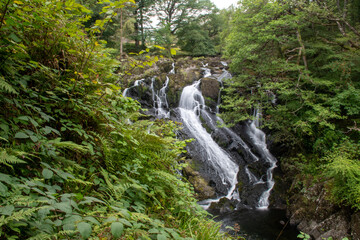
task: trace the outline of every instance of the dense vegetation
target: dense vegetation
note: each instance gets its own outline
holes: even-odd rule
[[[355,0],[291,1],[241,0],[238,7],[220,11],[208,0],[121,0],[117,1],[75,0],[5,0],[0,3],[0,239],[225,239],[217,224],[207,219],[206,213],[197,206],[192,187],[176,172],[183,167],[180,163],[186,142],[177,140],[175,134],[179,127],[174,122],[161,120],[152,121],[141,113],[139,102],[123,97],[121,88],[124,77],[155,62],[163,55],[171,56],[176,51],[184,55],[204,56],[222,53],[232,61],[230,69],[236,76],[226,82],[226,92],[223,96],[222,117],[229,123],[235,124],[252,117],[254,109],[261,109],[263,125],[282,154],[281,164],[297,174],[300,180],[308,177],[324,183],[334,203],[360,210],[360,2]],[[153,15],[160,17],[156,30],[151,23]],[[141,52],[128,57],[124,58],[124,52]]]
[[[158,57],[143,56],[149,49],[135,59],[128,58],[120,63],[113,55],[117,50],[106,48],[106,41],[101,40],[111,24],[125,7],[130,6],[135,1],[102,1],[100,11],[91,11],[76,0],[5,0],[0,3],[0,164],[0,239],[131,239],[221,239],[225,238],[219,231],[219,226],[207,218],[206,213],[197,206],[192,189],[187,182],[181,179],[176,170],[182,167],[179,163],[185,142],[175,139],[175,132],[178,127],[173,122],[147,120],[146,116],[140,115],[140,105],[133,100],[122,96],[119,83],[124,75],[131,74],[131,70],[153,63]]]
[[[237,11],[228,11],[231,17],[223,34],[226,56],[232,60],[231,69],[238,76],[227,82],[227,92],[223,106],[224,112],[223,117],[229,122],[235,123],[251,117],[255,108],[260,108],[263,113],[263,126],[271,132],[272,140],[282,149],[284,159],[282,159],[283,166],[289,165],[298,170],[300,179],[309,174],[325,182],[334,202],[360,209],[360,128],[360,20],[359,1],[280,1],[242,0]]]

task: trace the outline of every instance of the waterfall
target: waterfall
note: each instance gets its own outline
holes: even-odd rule
[[[168,86],[169,81],[169,77],[167,76],[166,75],[166,80],[162,88],[158,91],[156,91],[154,87],[155,77],[152,78],[151,83],[151,89],[152,93],[153,105],[155,110],[155,114],[160,118],[170,118],[170,111],[164,110],[166,109],[170,108],[169,107],[167,100],[166,90]]]
[[[146,80],[144,79],[139,79],[141,80],[136,80],[134,83],[134,85],[128,88],[127,88],[124,90],[122,95],[125,97],[127,97],[127,96],[129,89],[139,86],[139,84],[143,82],[144,81]]]
[[[211,70],[207,68],[208,64],[202,64],[203,78],[217,76],[217,80],[221,86],[217,101],[216,111],[212,112],[210,108],[205,105],[205,100],[200,90],[201,79],[182,89],[178,108],[174,110],[175,116],[171,116],[174,120],[182,122],[184,127],[183,132],[187,138],[195,138],[188,152],[193,159],[199,160],[205,166],[201,168],[201,173],[208,174],[207,179],[213,184],[217,192],[217,198],[203,201],[200,204],[205,208],[209,207],[212,202],[216,202],[224,197],[237,200],[247,207],[255,207],[259,209],[266,209],[269,205],[269,199],[270,193],[274,185],[273,174],[273,170],[276,166],[276,160],[269,152],[266,145],[266,135],[258,128],[261,124],[261,108],[254,109],[254,116],[253,120],[243,124],[240,130],[241,137],[230,128],[224,127],[224,123],[222,119],[216,115],[219,111],[219,105],[221,102],[221,98],[220,94],[223,87],[223,80],[232,78],[230,73],[224,69],[222,73],[217,75],[212,76]],[[154,115],[157,118],[170,118],[170,107],[167,98],[167,92],[170,80],[172,74],[176,74],[175,69],[175,64],[172,62],[172,68],[167,75],[165,82],[160,87],[156,77],[144,79],[136,80],[133,85],[123,91],[123,96],[128,96],[137,97],[144,105],[152,109],[149,113]],[[243,181],[243,187],[240,193],[236,190],[236,186],[238,179]],[[222,62],[222,66],[226,66],[226,62]],[[222,143],[223,148],[216,142]],[[151,90],[143,92],[144,89]],[[241,138],[245,137],[246,142]],[[138,87],[143,87],[137,91]],[[254,173],[252,169],[257,169]],[[218,126],[220,123],[223,127]]]
[[[267,148],[266,141],[266,137],[264,132],[259,129],[261,112],[260,109],[255,109],[254,114],[255,118],[250,124],[248,128],[248,134],[252,140],[254,146],[261,155],[270,166],[266,172],[266,184],[267,188],[261,195],[258,203],[257,208],[262,209],[267,209],[269,205],[269,199],[270,193],[275,183],[273,179],[273,170],[276,166],[277,161],[271,154]]]
[[[226,197],[230,200],[234,191],[237,181],[238,166],[233,162],[228,154],[213,140],[211,136],[202,125],[200,119],[201,110],[205,109],[204,99],[198,88],[202,80],[198,80],[193,85],[185,87],[182,92],[179,106],[181,118],[184,125],[195,139],[201,147],[200,151],[204,151],[206,157],[205,158],[206,163],[212,166],[216,173],[221,178],[223,186],[224,184],[228,190]],[[206,201],[207,207],[212,202],[219,200],[220,198]]]
[[[172,66],[172,68],[169,73],[170,74],[175,74],[175,64],[173,61]]]

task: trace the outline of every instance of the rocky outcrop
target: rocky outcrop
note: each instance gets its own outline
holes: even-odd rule
[[[360,239],[360,212],[357,212],[351,216],[350,229],[351,227],[351,235],[353,239]]]
[[[220,87],[221,87],[219,82],[216,78],[212,77],[205,77],[207,78],[203,78],[201,82],[201,90],[203,95],[205,99],[205,104],[211,108],[214,112],[216,109],[216,108],[219,96]]]
[[[238,202],[235,200],[230,200],[224,197],[217,202],[212,202],[208,210],[212,213],[216,215],[227,213],[229,213],[235,210]]]
[[[336,206],[330,201],[330,197],[326,190],[325,182],[314,182],[311,178],[304,181],[303,191],[301,193],[297,192],[292,195],[288,209],[288,215],[290,219],[290,223],[297,226],[299,230],[308,234],[315,240],[321,240],[331,238],[334,240],[342,240],[344,237],[357,236],[359,232],[360,215],[356,214],[351,217],[351,210],[343,207]],[[352,239],[359,239],[358,237]]]
[[[170,79],[169,84],[169,88],[167,94],[169,105],[174,108],[178,105],[180,98],[182,90],[185,86],[189,85],[200,78],[201,76],[201,71],[200,69],[195,67],[196,66],[190,66],[185,68],[181,68],[177,67],[175,74],[172,74],[168,75],[169,79]]]
[[[184,174],[188,180],[192,185],[194,188],[194,190],[197,194],[197,198],[199,201],[216,197],[216,193],[214,188],[210,186],[209,182],[205,178],[201,176],[199,172],[189,165],[183,169],[184,173]]]

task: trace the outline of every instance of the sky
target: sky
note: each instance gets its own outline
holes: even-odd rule
[[[234,4],[234,6],[237,6],[236,2],[237,4],[238,0],[237,0],[210,0],[220,9],[228,8],[230,5]]]

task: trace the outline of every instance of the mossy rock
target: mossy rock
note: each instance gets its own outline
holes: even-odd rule
[[[193,186],[195,191],[197,194],[197,199],[201,201],[207,199],[214,198],[216,195],[215,189],[209,185],[209,181],[202,177],[199,172],[189,165],[188,166],[184,168],[184,173],[188,180]]]
[[[220,89],[220,84],[217,80],[216,78],[210,77],[206,77],[208,78],[203,78],[201,81],[201,89],[202,93],[205,98],[209,98],[213,100],[213,101],[217,101]]]

